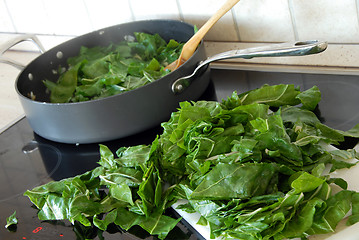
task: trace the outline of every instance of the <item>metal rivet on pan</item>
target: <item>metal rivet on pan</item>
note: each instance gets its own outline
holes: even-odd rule
[[[33,76],[32,73],[29,73],[28,76],[28,78],[30,81],[33,80]]]
[[[176,86],[176,91],[178,92],[182,92],[182,91],[184,88],[182,84],[180,84]]]
[[[63,53],[60,51],[59,50],[56,54],[56,56],[59,60],[60,59],[63,57]]]

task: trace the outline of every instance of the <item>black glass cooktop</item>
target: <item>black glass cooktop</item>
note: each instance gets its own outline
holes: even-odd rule
[[[1,182],[0,187],[0,239],[8,240],[15,239],[29,239],[33,240],[42,239],[104,239],[108,240],[115,239],[157,239],[148,234],[140,228],[133,228],[130,232],[125,232],[114,225],[110,225],[108,230],[103,233],[94,228],[87,228],[80,225],[73,226],[67,221],[51,221],[41,222],[37,217],[37,210],[32,205],[28,198],[22,195],[26,190],[53,180],[60,180],[64,178],[71,177],[83,173],[96,167],[99,159],[99,144],[75,145],[56,143],[45,139],[33,133],[25,118],[23,118],[7,130],[1,134],[0,139],[1,148],[0,153],[0,178]],[[125,146],[151,142],[157,134],[161,132],[160,128],[155,128],[128,138],[116,141],[103,143],[114,150],[121,146]],[[201,236],[196,234],[185,222],[180,222],[167,238],[170,239],[201,239]],[[18,222],[15,232],[9,232],[4,227],[6,223],[6,217],[10,216],[15,210]],[[176,218],[175,212],[168,212]]]
[[[110,225],[107,231],[102,233],[95,228],[87,228],[71,224],[67,221],[51,221],[41,222],[37,217],[37,211],[28,198],[22,195],[25,191],[53,180],[59,180],[83,173],[96,167],[99,159],[99,143],[79,145],[58,143],[47,140],[35,134],[24,117],[0,134],[0,239],[8,240],[17,239],[64,239],[97,239],[101,240],[124,239],[157,239],[138,228],[134,227],[129,232],[125,232],[115,226]],[[357,76],[342,76],[307,74],[255,72],[222,70],[211,70],[211,82],[205,93],[201,98],[205,100],[220,100],[230,95],[234,91],[240,92],[259,87],[264,84],[292,83],[298,86],[303,90],[317,85],[322,93],[322,100],[319,105],[320,116],[323,122],[332,127],[343,130],[348,130],[359,122],[359,82]],[[108,146],[111,150],[115,151],[120,147],[151,143],[157,134],[161,134],[161,127],[159,126],[136,135],[113,141],[102,143]],[[204,239],[193,228],[182,220],[169,235],[167,239]],[[5,228],[6,220],[15,210],[18,221],[16,232],[10,232]],[[175,211],[167,213],[177,217]]]
[[[45,240],[52,239],[94,239],[105,240],[120,239],[126,240],[145,239],[158,239],[154,236],[151,236],[140,227],[133,227],[127,233],[115,225],[110,225],[106,232],[99,231],[96,227],[85,227],[81,225],[73,225],[68,221],[40,221],[37,217],[37,210],[23,193],[27,190],[54,180],[59,180],[81,174],[98,166],[97,162],[100,160],[99,143],[89,144],[65,144],[55,142],[45,139],[33,132],[25,117],[0,134],[0,239],[10,240],[15,239]],[[113,141],[101,142],[115,152],[120,146],[132,146],[142,144],[151,144],[157,135],[161,133],[163,129],[159,126],[139,134]],[[166,239],[186,239],[192,240],[204,239],[183,220],[172,230]],[[5,230],[6,220],[15,210],[18,223],[14,231]],[[200,99],[207,100],[216,100],[213,82],[212,81]],[[167,214],[175,218],[180,216],[174,211],[169,209]]]

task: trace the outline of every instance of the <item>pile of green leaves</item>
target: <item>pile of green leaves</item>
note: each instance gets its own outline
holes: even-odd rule
[[[89,48],[82,46],[79,55],[68,59],[68,63],[69,67],[67,71],[62,71],[56,83],[49,80],[43,80],[44,84],[50,91],[50,101],[54,103],[61,103],[85,101],[102,98],[138,88],[156,80],[169,73],[169,71],[163,68],[178,58],[182,49],[183,43],[179,43],[172,39],[168,43],[157,34],[153,35],[139,32],[134,33],[136,41],[127,40],[104,47],[100,46]]]
[[[359,156],[353,149],[343,150],[329,150],[326,146],[343,142],[345,138],[359,138],[359,125],[348,131],[339,131],[322,124],[313,112],[321,98],[321,94],[316,86],[303,92],[291,85],[265,86],[239,95],[235,94],[220,103],[213,101],[182,102],[178,111],[173,113],[169,121],[162,124],[163,133],[150,144],[119,148],[115,156],[105,145],[100,145],[101,158],[99,167],[82,175],[37,187],[24,193],[39,209],[38,217],[42,220],[67,219],[73,222],[77,221],[86,226],[94,225],[104,231],[111,222],[126,230],[137,225],[163,240],[179,220],[174,219],[165,215],[165,210],[179,199],[187,199],[188,203],[180,205],[180,209],[190,212],[196,212],[202,215],[198,224],[210,225],[211,237],[221,236],[228,239],[282,239],[299,237],[304,238],[310,235],[334,232],[337,224],[352,210],[347,223],[352,224],[359,220],[359,193],[347,189],[347,183],[342,179],[330,178],[329,173],[337,169],[347,168],[357,164],[351,160]],[[333,185],[339,189],[336,193],[332,192]]]

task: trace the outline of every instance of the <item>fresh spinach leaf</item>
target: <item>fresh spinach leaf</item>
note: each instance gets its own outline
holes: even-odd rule
[[[151,144],[126,147],[120,146],[114,155],[106,145],[99,145],[100,156],[99,167],[81,175],[56,182],[51,182],[24,192],[39,210],[38,216],[41,220],[64,219],[87,226],[95,225],[104,232],[111,222],[126,230],[139,226],[163,240],[180,220],[167,216],[165,210],[178,200],[187,200],[179,208],[188,212],[196,212],[201,215],[199,223],[210,227],[210,237],[249,239],[271,239],[304,238],[309,235],[333,232],[339,221],[349,214],[347,224],[353,224],[359,221],[359,193],[347,189],[348,184],[343,179],[330,177],[325,171],[352,167],[357,164],[358,153],[353,149],[328,151],[327,145],[342,143],[347,137],[359,138],[359,124],[348,131],[337,130],[323,124],[313,111],[319,103],[321,94],[317,87],[302,91],[292,85],[267,85],[241,94],[234,93],[220,103],[212,101],[182,102],[178,111],[174,112],[168,122],[162,123],[163,132]],[[125,56],[130,54],[130,46],[135,48],[138,54],[144,54],[150,63],[145,71],[155,71],[162,60],[153,60],[155,46],[162,48],[178,48],[177,43],[170,41],[167,45],[156,36],[148,37],[142,34],[136,34],[138,41],[116,47]],[[130,60],[122,60],[121,64],[113,65],[111,69],[127,66],[135,75],[143,65],[134,66]],[[127,77],[124,81],[128,87],[143,84],[138,76],[131,76],[132,84]],[[87,55],[100,53],[81,49],[90,63],[96,59]],[[107,85],[125,77],[119,75],[118,78],[106,79],[99,84]],[[96,80],[82,79],[84,86],[93,84]],[[84,61],[84,57],[70,59],[75,64]],[[342,189],[333,194],[332,187],[333,183]],[[101,54],[113,51],[109,48],[100,50]],[[94,66],[103,67],[100,63],[93,62]],[[145,81],[153,81],[147,76]]]
[[[16,211],[14,211],[13,214],[12,214],[8,217],[6,218],[6,222],[5,229],[6,227],[9,231],[13,231],[13,226],[16,226],[18,223],[18,221],[16,217]]]
[[[234,198],[250,198],[255,196],[267,194],[268,185],[273,183],[272,179],[275,178],[277,173],[275,164],[265,163],[267,164],[225,164],[219,163],[205,176],[203,180],[190,196],[190,199],[214,199],[216,200]]]

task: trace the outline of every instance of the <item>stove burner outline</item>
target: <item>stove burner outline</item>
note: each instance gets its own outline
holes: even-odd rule
[[[54,174],[61,164],[62,158],[61,152],[55,147],[51,145],[47,144],[38,143],[37,141],[33,140],[32,140],[22,148],[23,153],[29,156],[29,160],[30,159],[34,161],[43,161],[43,158],[31,157],[31,154],[38,152],[39,148],[47,148],[51,149],[51,151],[55,153],[57,157],[55,165],[50,169],[48,169],[47,165],[45,168],[44,166],[45,172],[38,172],[37,176],[39,176],[39,178],[37,182],[33,184],[29,185],[25,184],[24,189],[17,193],[12,194],[3,198],[2,199],[0,195],[0,203],[22,195],[26,190],[30,190],[34,188],[35,187],[39,186],[52,180],[51,177]],[[38,165],[43,166],[43,162]],[[26,169],[24,169],[24,174],[26,174]],[[43,176],[40,175],[44,173],[46,174]]]

